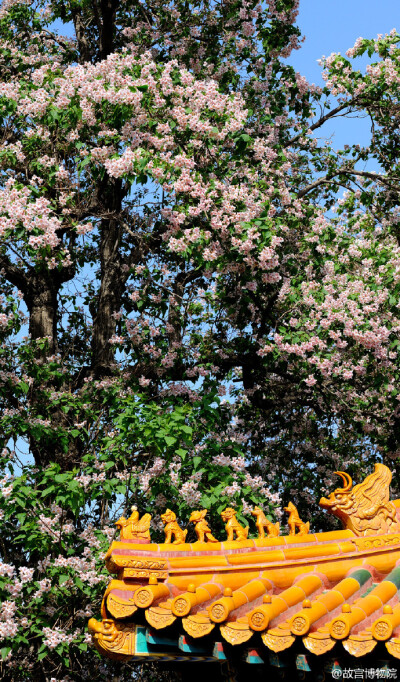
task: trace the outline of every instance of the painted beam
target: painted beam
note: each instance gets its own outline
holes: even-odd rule
[[[146,629],[146,640],[149,645],[153,645],[160,646],[164,647],[177,648],[179,643],[177,638],[173,638],[163,635],[162,635],[157,632],[152,630]]]
[[[246,663],[253,664],[264,664],[264,661],[259,654],[259,652],[255,649],[249,649],[247,652],[246,657],[245,659]]]
[[[297,670],[305,671],[307,672],[311,672],[312,668],[310,666],[309,659],[310,661],[309,657],[303,654],[299,654],[296,659],[296,666]]]
[[[189,641],[189,639],[184,635],[180,635],[178,642],[178,646],[180,650],[186,653],[202,654],[206,655],[209,651],[210,645],[206,646],[200,644],[196,642]]]
[[[217,660],[221,661],[225,661],[228,659],[227,658],[224,652],[224,648],[222,642],[215,642],[213,650],[213,655]]]

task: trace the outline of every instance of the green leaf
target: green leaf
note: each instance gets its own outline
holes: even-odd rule
[[[55,492],[56,488],[56,486],[54,485],[49,485],[41,494],[41,496],[44,497]]]
[[[90,155],[88,156],[87,156],[80,162],[78,166],[79,170],[83,169],[84,167],[88,165],[91,161],[92,160]]]
[[[188,434],[192,435],[193,431],[194,430],[190,427],[186,425],[183,425],[180,427],[183,432]]]

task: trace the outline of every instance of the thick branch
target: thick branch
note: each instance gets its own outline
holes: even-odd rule
[[[76,37],[78,45],[79,53],[79,62],[83,64],[84,63],[92,60],[93,56],[89,41],[87,37],[87,32],[85,24],[83,18],[81,9],[79,9],[74,5],[72,10],[72,14]]]
[[[355,104],[356,99],[354,99],[342,104],[333,109],[328,113],[321,117],[313,124],[308,127],[308,130],[314,131],[315,130],[322,126],[325,122],[338,115],[339,113]],[[292,138],[284,144],[284,147],[288,147],[297,142],[300,138],[304,136],[303,131]]]
[[[28,285],[28,279],[27,275],[14,264],[12,263],[6,255],[0,255],[0,270],[4,270],[5,275],[10,282],[24,293],[26,293]]]
[[[99,29],[100,33],[99,37],[100,43],[100,55],[102,59],[104,59],[113,52],[115,39],[115,23],[116,11],[118,3],[116,0],[100,0],[101,22]]]
[[[340,174],[353,175],[370,179],[375,180],[382,183],[382,184],[390,186],[392,188],[394,182],[400,183],[400,178],[394,177],[384,176],[378,173],[367,171],[362,171],[354,169],[348,169],[344,170],[339,171]]]

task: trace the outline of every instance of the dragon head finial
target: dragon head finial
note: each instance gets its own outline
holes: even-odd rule
[[[397,532],[400,526],[395,505],[389,501],[389,487],[392,475],[388,467],[381,463],[376,463],[374,472],[365,478],[363,482],[353,487],[352,477],[347,473],[340,471],[334,472],[342,479],[344,486],[333,491],[327,498],[321,497],[320,506],[339,518],[340,518],[345,528],[351,530],[358,536],[364,536],[378,533]]]

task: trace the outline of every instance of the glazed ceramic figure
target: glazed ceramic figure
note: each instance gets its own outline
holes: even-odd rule
[[[377,532],[399,532],[400,526],[397,516],[397,509],[394,503],[389,500],[389,488],[392,477],[390,470],[384,464],[376,463],[374,472],[367,477],[362,483],[352,487],[352,480],[349,474],[339,471],[335,473],[341,477],[344,483],[343,488],[338,488],[326,498],[321,498],[319,505],[336,516],[341,520],[345,528],[352,530],[356,535],[363,536],[373,534]]]
[[[236,541],[246,540],[248,535],[249,528],[248,526],[244,527],[240,524],[236,518],[236,511],[235,509],[227,507],[221,514],[223,521],[227,522],[225,527],[227,532],[227,540],[232,542],[235,538],[236,534]]]
[[[195,530],[198,542],[218,542],[218,540],[212,535],[211,530],[205,518],[207,511],[206,509],[201,510],[193,511],[190,517],[189,522],[195,523]]]
[[[115,524],[120,531],[120,540],[129,539],[143,539],[150,543],[150,530],[151,514],[144,514],[142,518],[139,518],[139,513],[136,506],[131,506],[131,516],[127,519],[122,515]]]
[[[300,518],[296,506],[291,502],[289,502],[288,506],[283,509],[289,514],[288,524],[289,528],[289,535],[295,535],[297,528],[299,535],[305,535],[309,533],[309,522],[305,523]]]
[[[265,538],[265,528],[267,531],[267,537],[270,538],[274,537],[278,537],[280,533],[280,526],[279,522],[275,523],[270,522],[266,517],[263,511],[259,506],[255,506],[251,514],[256,517],[256,524],[258,532],[258,538]]]
[[[165,513],[160,516],[164,524],[165,544],[178,544],[185,543],[186,536],[188,531],[181,529],[176,520],[176,514],[168,508]],[[172,541],[172,537],[175,537],[174,541]]]

